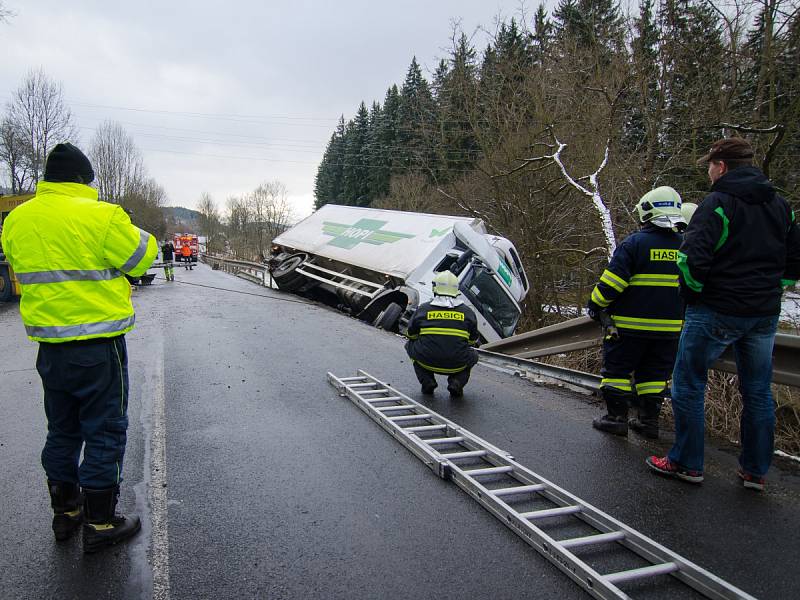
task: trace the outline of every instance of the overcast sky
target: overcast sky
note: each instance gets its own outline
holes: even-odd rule
[[[263,181],[279,180],[286,185],[297,218],[311,213],[315,171],[340,114],[351,119],[360,102],[382,101],[386,90],[393,83],[401,84],[414,54],[429,80],[439,58],[446,55],[453,23],[457,21],[481,51],[488,40],[480,27],[493,31],[497,16],[518,16],[520,0],[411,0],[384,2],[377,0],[230,0],[226,2],[167,0],[116,3],[105,0],[3,0],[4,6],[16,14],[5,24],[0,24],[0,103],[4,107],[31,69],[43,68],[48,77],[62,84],[65,98],[80,129],[82,147],[87,147],[97,125],[106,120],[118,121],[137,143],[150,175],[166,189],[169,204],[194,208],[203,192],[208,191],[222,209],[226,197],[246,193]],[[527,3],[531,13],[537,3]]]

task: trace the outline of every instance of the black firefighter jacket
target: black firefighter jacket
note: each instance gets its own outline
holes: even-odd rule
[[[646,224],[641,230],[630,235],[618,246],[610,262],[591,294],[589,308],[594,310],[605,309],[610,315],[621,334],[637,337],[674,338],[680,335],[683,316],[683,304],[679,291],[677,257],[682,235],[671,230]]]
[[[741,167],[728,172],[712,185],[711,192],[700,204],[687,229],[678,257],[682,290],[689,303],[701,303],[720,313],[738,316],[768,316],[780,314],[782,287],[793,284],[800,276],[800,232],[793,212],[763,173],[757,167]]]
[[[446,374],[459,372],[476,364],[478,359],[477,354],[471,346],[478,342],[477,320],[473,310],[462,303],[452,307],[438,306],[431,303],[425,303],[418,308],[410,320],[406,335],[410,339],[405,348],[412,360],[421,366],[433,372]]]

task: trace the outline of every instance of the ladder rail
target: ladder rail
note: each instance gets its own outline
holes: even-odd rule
[[[631,598],[615,584],[643,577],[668,574],[709,598],[717,600],[756,600],[746,593],[516,462],[511,454],[498,448],[360,369],[356,378],[339,378],[329,372],[328,379],[341,395],[347,397],[442,478],[450,479],[594,597],[605,599]],[[571,549],[595,543],[618,544],[648,562],[649,566],[603,575],[579,558]],[[577,518],[597,530],[598,539],[593,540],[591,535],[559,542],[535,523],[541,520],[545,522],[552,518]],[[393,419],[385,407],[375,407],[362,396],[363,392],[373,393],[379,389],[384,390],[411,415]],[[536,495],[551,502],[556,506],[522,514],[509,504],[523,494]],[[495,474],[509,476],[519,484],[520,492],[515,492],[512,487],[500,488],[496,494],[478,479]],[[460,465],[458,460],[473,456],[488,464],[481,467]],[[420,436],[426,432],[436,436],[427,439]],[[453,439],[452,445],[443,443],[442,439]],[[406,428],[400,423],[410,423]],[[413,414],[421,415],[413,420]]]

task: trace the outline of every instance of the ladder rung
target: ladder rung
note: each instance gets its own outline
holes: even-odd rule
[[[476,477],[486,475],[500,474],[505,473],[511,472],[515,469],[510,466],[499,466],[497,467],[493,467],[473,469],[464,471],[465,474],[471,477]]]
[[[486,455],[489,453],[485,450],[478,450],[474,451],[470,451],[451,453],[444,453],[440,455],[450,460],[455,459],[477,457],[481,457]]]
[[[521,493],[537,492],[546,489],[546,484],[534,484],[532,485],[526,485],[507,488],[503,488],[492,490],[489,492],[495,496],[504,496]]]
[[[388,390],[384,388],[380,388],[376,389],[356,391],[356,394],[360,396],[366,394],[386,393]],[[353,387],[355,386],[351,386],[349,387]]]
[[[637,579],[671,573],[679,570],[678,564],[674,562],[668,562],[660,564],[614,573],[603,576],[604,580],[610,583],[618,583]]]
[[[370,386],[375,387],[377,384],[374,382],[363,382],[365,383],[360,383],[348,384],[347,387],[353,388],[357,388]],[[387,389],[382,387],[374,391],[385,391],[383,390]]]
[[[389,396],[387,397],[367,399],[363,399],[365,402],[370,403],[377,403],[379,402],[392,400],[393,401],[400,400],[403,398],[400,396]]]
[[[422,440],[426,443],[430,445],[445,444],[458,443],[464,441],[464,437],[450,437],[446,438],[442,438],[428,439]]]
[[[402,410],[412,410],[417,408],[413,405],[396,405],[398,406],[379,407],[375,407],[375,410],[381,412],[386,412]]]
[[[597,544],[621,540],[625,538],[626,534],[620,530],[615,532],[610,532],[563,540],[558,543],[563,547],[568,548],[577,547]]]
[[[402,421],[417,420],[430,418],[433,416],[427,412],[423,414],[413,415],[406,415],[391,417],[387,417],[390,421],[397,422]]]
[[[348,377],[339,378],[337,379],[341,382],[356,381],[364,381],[368,378],[361,376],[354,376],[352,377]]]
[[[579,513],[584,509],[578,505],[567,506],[528,512],[519,515],[529,520],[532,520]]]
[[[447,424],[437,424],[435,425],[413,426],[411,427],[403,428],[404,431],[414,433],[447,429]]]

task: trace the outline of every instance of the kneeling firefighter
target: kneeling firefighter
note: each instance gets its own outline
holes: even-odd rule
[[[594,420],[593,425],[596,429],[618,435],[627,435],[628,427],[648,438],[658,438],[658,419],[676,356],[683,315],[683,304],[679,293],[677,255],[686,221],[681,211],[681,197],[672,187],[664,186],[651,190],[635,205],[642,228],[629,236],[620,244],[592,292],[587,308],[590,317],[601,322],[610,322],[616,331],[604,337],[601,394],[607,405],[607,414]],[[628,421],[629,406],[638,406],[638,417]]]
[[[410,339],[406,344],[406,350],[413,363],[416,375],[421,385],[422,394],[431,395],[437,386],[435,374],[447,375],[449,392],[452,397],[461,397],[465,386],[469,379],[471,368],[478,362],[478,355],[472,347],[478,343],[477,319],[473,311],[459,298],[458,279],[451,271],[437,273],[433,281],[434,300],[420,306],[411,318],[406,335]]]

